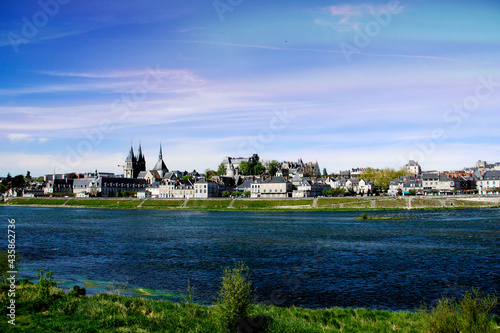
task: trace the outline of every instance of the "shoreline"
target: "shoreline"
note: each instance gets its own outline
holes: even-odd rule
[[[232,199],[217,198],[201,199],[148,199],[124,198],[12,198],[0,203],[0,207],[37,207],[60,208],[95,209],[118,209],[190,211],[376,211],[457,209],[500,208],[500,197],[468,197],[459,196],[455,197],[352,197],[263,199],[244,198]]]

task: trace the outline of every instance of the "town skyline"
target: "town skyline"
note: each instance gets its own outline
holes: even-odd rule
[[[96,161],[93,168],[87,169],[75,169],[67,171],[59,169],[59,167],[54,167],[46,172],[33,172],[32,170],[19,168],[19,172],[14,172],[8,171],[4,174],[0,174],[0,178],[9,175],[13,176],[18,175],[23,175],[29,172],[32,177],[41,177],[54,174],[85,174],[92,173],[96,171],[106,174],[110,173],[121,177],[125,176],[124,168],[131,153],[137,158],[140,152],[144,159],[144,171],[153,170],[160,159],[167,165],[168,169],[173,171],[190,172],[195,171],[204,174],[207,170],[216,171],[221,163],[228,158],[239,158],[248,159],[253,155],[257,155],[262,163],[266,164],[273,160],[283,163],[302,161],[319,164],[321,176],[326,168],[328,175],[342,175],[357,170],[370,169],[388,169],[399,170],[404,169],[408,163],[415,162],[422,167],[422,165],[419,161],[409,160],[399,165],[378,167],[371,165],[350,165],[349,167],[340,169],[330,169],[322,165],[320,159],[306,160],[300,156],[295,158],[282,159],[270,158],[264,158],[257,153],[251,154],[247,156],[225,155],[220,157],[219,161],[216,165],[199,168],[181,168],[175,167],[175,160],[171,160],[164,154],[161,142],[159,143],[154,156],[145,157],[144,151],[150,151],[154,149],[144,149],[143,145],[140,141],[135,148],[132,141],[128,147],[128,152],[123,154],[123,159],[114,164],[117,166],[111,170],[104,168]],[[458,168],[449,168],[437,169],[427,168],[423,165],[425,171],[449,172],[458,171],[473,168],[479,162],[488,163],[488,160],[479,158],[467,165],[464,165]],[[495,163],[497,160],[489,160]],[[63,163],[56,163],[59,166]],[[158,153],[159,148],[160,154]]]
[[[147,160],[154,162],[159,141],[163,145],[165,162],[180,170],[215,168],[224,156],[248,156],[256,152],[263,159],[317,161],[330,172],[358,167],[397,168],[413,159],[430,170],[460,169],[481,160],[497,161],[500,154],[499,114],[500,104],[500,2],[489,0],[460,3],[452,1],[392,1],[370,0],[362,3],[320,0],[310,3],[299,1],[192,1],[186,4],[151,0],[146,7],[141,1],[77,2],[62,0],[43,0],[38,2],[17,2],[2,7],[0,34],[0,115],[0,174],[44,174],[53,172],[92,171],[97,168],[118,174],[128,151],[126,142],[141,143]]]

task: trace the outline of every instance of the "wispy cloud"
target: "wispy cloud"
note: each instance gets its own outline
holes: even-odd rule
[[[367,17],[385,12],[386,14],[388,11],[388,5],[383,5],[361,4],[356,5],[346,4],[341,5],[336,5],[327,7],[322,10],[326,12],[329,18],[328,19],[320,18],[314,20],[314,23],[320,26],[324,26],[331,27],[339,32],[343,32],[359,28],[360,26]],[[398,12],[391,11],[391,14],[396,14]]]
[[[50,140],[49,139],[49,138],[44,137],[38,138],[36,138],[29,134],[19,133],[11,133],[6,136],[10,141],[15,142],[23,141],[26,142],[31,142],[36,141],[40,143],[44,143]]]

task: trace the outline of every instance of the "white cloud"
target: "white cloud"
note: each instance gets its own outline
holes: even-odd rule
[[[7,137],[10,141],[33,141],[34,139],[31,135],[27,134],[17,133],[11,133],[13,134],[8,134]]]

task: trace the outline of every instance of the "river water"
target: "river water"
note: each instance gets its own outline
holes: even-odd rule
[[[22,256],[20,277],[34,278],[39,269],[54,271],[54,276],[61,286],[86,285],[90,293],[108,290],[109,285],[148,288],[153,295],[176,295],[186,290],[188,279],[195,290],[195,300],[203,304],[212,304],[217,292],[223,267],[232,265],[234,260],[243,261],[250,267],[252,282],[260,302],[282,306],[294,305],[312,308],[339,306],[399,310],[414,310],[422,304],[433,305],[436,300],[444,296],[459,296],[473,287],[491,293],[500,289],[500,209],[370,212],[375,216],[388,216],[396,219],[366,221],[355,218],[360,212],[231,212],[136,210],[113,210],[21,207],[0,207],[0,230],[4,230],[0,245],[6,248],[8,219],[16,219],[16,245]]]

